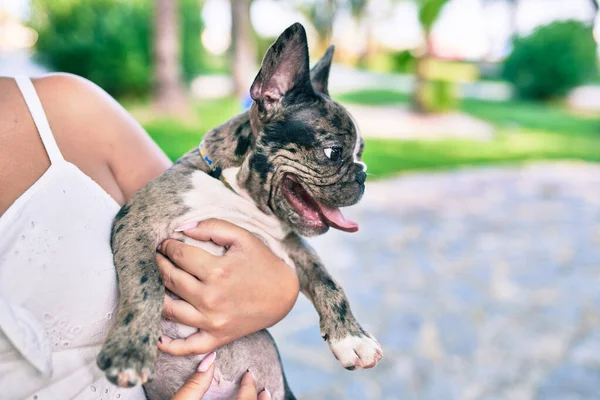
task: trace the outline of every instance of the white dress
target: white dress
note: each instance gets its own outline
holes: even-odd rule
[[[101,187],[75,166],[64,159],[55,141],[41,104],[29,78],[16,78],[50,159],[52,165],[26,192],[22,194],[0,218],[0,399],[64,400],[69,399],[145,399],[142,388],[119,389],[108,382],[95,364],[95,358],[112,323],[118,297],[117,281],[109,241],[111,222],[120,207]]]

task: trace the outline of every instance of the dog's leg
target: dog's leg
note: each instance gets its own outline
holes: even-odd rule
[[[118,311],[115,317],[115,324],[111,330],[97,359],[98,367],[105,372],[108,379],[115,384],[122,387],[131,387],[146,383],[153,375],[157,354],[157,343],[160,336],[160,324],[165,290],[155,258],[158,237],[148,227],[138,204],[130,202],[121,209],[114,220],[112,241],[115,267],[117,271],[120,295]]]
[[[320,317],[321,335],[328,343],[335,356],[346,369],[353,370],[359,368],[373,368],[381,358],[383,354],[379,344],[374,337],[365,331],[356,320],[351,311],[349,303],[341,286],[334,281],[313,249],[296,234],[290,234],[284,242],[289,255],[295,264],[300,283],[301,290],[313,303]]]

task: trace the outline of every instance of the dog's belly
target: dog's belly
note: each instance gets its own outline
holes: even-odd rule
[[[289,232],[275,217],[266,215],[250,200],[225,187],[221,182],[199,171],[191,176],[192,189],[184,194],[184,202],[189,209],[186,213],[172,222],[164,233],[164,237],[171,237],[201,248],[214,255],[222,255],[225,249],[212,242],[201,242],[177,232],[168,235],[178,226],[214,218],[228,221],[253,233],[265,243],[275,255],[284,260],[289,267],[294,268],[293,263],[285,251],[281,242]],[[273,399],[284,399],[283,371],[275,344],[267,331],[260,331],[218,348],[215,363],[215,378],[209,390],[203,398],[209,400],[228,400],[236,397],[242,377],[250,367],[256,378],[259,390],[266,387],[271,391]],[[160,352],[157,361],[155,379],[143,386],[149,399],[170,399],[173,395],[195,371],[206,354],[182,357],[173,356]],[[198,329],[169,321],[163,319],[162,328],[165,335],[174,338],[184,338],[196,333]]]
[[[170,223],[163,232],[162,238],[171,237],[182,239],[186,243],[200,247],[215,255],[223,255],[223,248],[211,242],[200,242],[177,233],[171,233],[179,226],[214,218],[224,220],[243,228],[253,233],[263,241],[271,250],[275,254],[286,262],[288,266],[294,268],[293,263],[283,248],[281,242],[290,232],[290,228],[283,224],[273,215],[268,215],[258,208],[252,199],[246,196],[244,190],[237,188],[239,194],[226,187],[221,181],[213,178],[200,170],[190,175],[191,189],[183,194],[183,202],[187,206],[188,211]],[[236,171],[225,170],[223,175],[228,174],[228,181],[233,183],[236,178]]]
[[[222,380],[217,384],[214,379],[212,384],[209,390],[202,398],[204,400],[227,400],[234,399],[239,387],[236,383]]]
[[[259,390],[266,387],[271,391],[273,400],[284,398],[284,390],[283,373],[276,347],[274,342],[266,330],[263,330],[216,349],[215,374],[211,387],[203,398],[207,400],[225,400],[234,399],[237,394],[241,380],[247,370],[251,369],[257,380],[257,386]],[[160,352],[158,358],[156,368],[156,377],[144,386],[148,399],[155,400],[170,399],[173,395],[197,369],[198,365],[205,355],[189,356],[173,356]],[[177,336],[178,325],[164,320],[165,333],[173,337]]]
[[[283,373],[275,343],[266,331],[261,331],[216,349],[217,356],[215,362],[215,378],[209,390],[202,399],[209,400],[224,400],[235,399],[243,375],[249,367],[256,376],[259,388],[267,387],[271,391],[273,399],[284,399]],[[155,379],[144,386],[148,399],[153,400],[170,399],[174,394],[195,371],[200,363],[207,354],[183,357],[179,356],[173,356],[161,352],[158,357],[156,367]],[[198,329],[163,319],[162,326],[162,333],[172,338],[185,338],[197,332]],[[224,248],[211,242],[199,242],[184,235],[183,242],[199,247],[215,255],[223,255]],[[284,249],[279,245],[280,251]]]

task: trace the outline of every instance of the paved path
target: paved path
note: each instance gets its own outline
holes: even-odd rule
[[[595,112],[600,112],[600,86],[596,85],[588,85],[586,86],[582,86],[573,90],[566,98],[566,103],[572,108],[584,111]]]
[[[415,80],[413,75],[407,74],[378,73],[369,71],[356,69],[340,64],[333,64],[328,85],[330,93],[338,93],[368,89],[376,89],[393,90],[405,93],[412,93],[414,90]],[[483,99],[495,101],[506,101],[512,97],[512,89],[509,84],[502,82],[477,81],[477,82],[459,84],[460,97],[465,98]]]
[[[319,335],[317,315],[303,296],[292,313],[272,330],[280,347],[291,385],[300,399],[378,399],[473,399],[542,400],[600,399],[600,166],[562,163],[509,168],[493,168],[408,176],[369,185],[364,201],[346,213],[362,225],[357,234],[333,232],[312,241],[334,276],[344,285],[355,313],[364,326],[376,335],[384,347],[384,361],[374,370],[348,372],[340,367]]]
[[[408,105],[378,106],[367,106],[352,104],[345,104],[345,106],[355,119],[360,129],[362,137],[408,140],[430,140],[453,139],[490,140],[494,136],[495,128],[490,124],[465,113],[457,112],[451,112],[440,114],[421,114],[413,112]]]

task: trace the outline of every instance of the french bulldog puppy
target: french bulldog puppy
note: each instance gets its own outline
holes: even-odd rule
[[[323,234],[331,227],[352,233],[358,229],[357,224],[344,218],[339,208],[356,204],[363,195],[367,168],[361,160],[363,142],[352,118],[345,109],[328,96],[327,86],[333,51],[331,46],[322,59],[310,71],[306,33],[301,24],[289,26],[268,50],[250,91],[254,103],[249,110],[207,133],[200,147],[192,149],[163,174],[133,196],[115,217],[111,241],[119,281],[120,299],[116,321],[97,359],[97,364],[111,382],[123,387],[143,385],[150,399],[168,399],[195,370],[204,356],[176,357],[157,351],[157,342],[162,333],[172,337],[186,337],[198,330],[163,320],[161,316],[165,289],[155,260],[157,245],[169,237],[199,246],[216,255],[222,255],[226,250],[211,243],[197,242],[174,230],[180,226],[211,218],[227,220],[254,233],[298,274],[302,291],[313,303],[320,317],[321,335],[343,366],[349,370],[374,367],[383,355],[377,341],[361,327],[353,315],[343,290],[330,275],[317,255],[300,237]],[[235,396],[244,373],[250,368],[256,376],[259,389],[268,388],[274,399],[295,399],[287,385],[275,343],[265,330],[238,340],[217,350],[215,377],[210,390],[203,399],[228,399]]]

